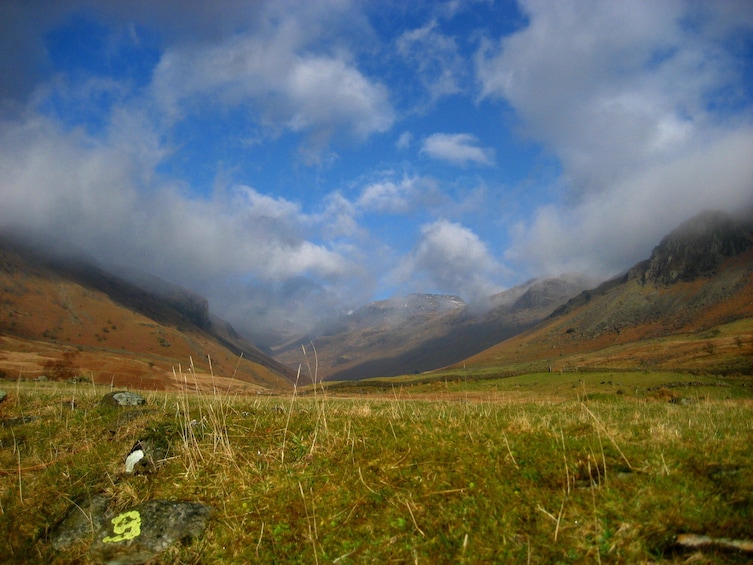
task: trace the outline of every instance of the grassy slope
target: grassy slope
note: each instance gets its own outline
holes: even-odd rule
[[[216,375],[233,376],[253,386],[289,388],[290,384],[276,371],[237,355],[212,336],[169,308],[157,313],[166,319],[162,323],[122,305],[103,292],[58,275],[45,266],[26,261],[13,254],[0,249],[0,292],[0,370],[12,378],[31,378],[50,373],[44,364],[62,362],[67,351],[74,373],[94,378],[96,382],[143,388],[163,388],[170,385],[173,367],[187,364],[191,358],[205,372],[209,372],[208,357],[212,359],[212,370]],[[143,297],[133,293],[132,301],[159,302],[142,291]]]
[[[87,541],[60,554],[53,552],[46,537],[71,504],[103,491],[121,508],[156,498],[198,500],[213,506],[216,511],[205,536],[189,545],[169,548],[161,562],[435,562],[683,562],[688,556],[673,548],[677,533],[694,533],[738,539],[753,539],[753,469],[748,452],[753,430],[753,389],[746,380],[642,372],[638,373],[538,374],[498,380],[439,382],[395,388],[357,398],[337,398],[330,393],[295,397],[230,397],[149,393],[150,412],[118,425],[118,414],[95,407],[102,391],[51,384],[9,384],[10,398],[0,405],[1,419],[35,415],[41,418],[25,425],[0,428],[0,536],[5,542],[4,558],[10,561],[86,562]],[[122,476],[122,461],[132,443],[148,431],[170,439],[171,448],[167,464],[153,478]],[[744,562],[744,556],[707,550],[705,563]],[[672,396],[687,398],[688,405],[666,402]],[[76,411],[65,408],[75,396]],[[186,425],[195,418],[201,426]]]
[[[672,369],[753,374],[753,275],[746,266],[745,273],[734,280],[737,286],[734,293],[722,299],[716,294],[712,301],[708,296],[715,285],[702,280],[674,285],[671,289],[642,286],[635,281],[615,286],[556,317],[551,318],[534,328],[472,357],[454,367],[496,367],[501,365],[520,370],[562,370],[594,367]],[[656,309],[666,310],[666,316]]]

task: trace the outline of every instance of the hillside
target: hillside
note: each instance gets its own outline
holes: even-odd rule
[[[648,259],[637,264],[622,276],[580,294],[556,310],[546,320],[524,333],[497,345],[465,361],[469,365],[505,365],[511,367],[550,367],[554,370],[595,367],[688,369],[751,374],[753,370],[753,225],[749,219],[737,219],[720,212],[706,212],[686,222],[663,239]]]
[[[49,255],[6,236],[0,240],[0,369],[7,378],[60,378],[78,375],[117,385],[159,389],[174,386],[173,368],[181,365],[185,369],[191,362],[197,381],[207,375],[234,379],[254,387],[288,387],[292,371],[266,355],[236,334],[230,325],[211,315],[205,298],[164,282],[155,292],[107,272],[90,262],[60,255]]]
[[[523,331],[550,314],[554,308],[587,287],[585,280],[579,277],[562,277],[557,279],[532,280],[489,298],[486,303],[467,305],[457,296],[415,294],[372,303],[336,320],[318,335],[309,338],[316,348],[320,376],[326,380],[357,380],[377,376],[388,376],[432,370],[453,363]],[[315,362],[308,343],[304,344],[309,348],[308,361],[303,354],[299,340],[275,351],[276,358],[292,366]]]

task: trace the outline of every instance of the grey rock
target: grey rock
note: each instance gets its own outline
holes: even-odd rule
[[[39,419],[38,417],[34,416],[24,416],[10,419],[0,420],[0,427],[12,427],[27,424],[35,421]]]
[[[3,390],[0,390],[0,403],[4,401],[5,400],[7,396],[7,392]]]
[[[152,559],[177,541],[199,537],[205,529],[212,511],[210,507],[197,502],[180,502],[160,500],[155,500],[143,503],[109,518],[105,525],[105,529],[99,532],[90,549],[90,555],[94,560],[111,565],[137,565]]]
[[[102,405],[114,407],[140,406],[145,404],[146,400],[140,395],[134,392],[128,391],[114,391],[105,395],[100,402]]]
[[[53,531],[50,537],[53,548],[59,551],[67,548],[80,541],[92,540],[94,536],[105,528],[105,515],[107,511],[109,502],[107,498],[101,495],[97,495],[86,501],[72,506],[64,518]]]

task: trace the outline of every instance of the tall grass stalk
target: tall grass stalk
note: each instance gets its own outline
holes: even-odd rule
[[[313,506],[313,496],[312,499],[312,513],[310,516],[303,487],[299,480],[298,484],[303,504],[308,530],[308,536],[311,542],[314,556],[315,563],[318,565],[319,561],[318,557],[317,540],[318,536],[316,518],[315,509]]]
[[[326,413],[326,389],[322,383],[322,378],[319,374],[319,370],[318,355],[313,340],[310,344],[314,357],[314,370],[312,371],[306,348],[302,344],[302,348],[306,364],[313,383],[314,401],[317,413],[317,419],[315,424],[313,440],[308,455],[313,456],[319,435],[320,425],[323,425],[324,431],[328,431],[328,427]]]
[[[281,452],[281,464],[284,464],[288,431],[290,423],[291,416],[293,408],[297,395],[297,390],[300,376],[301,368],[300,364],[297,371],[296,379],[294,385],[293,392],[291,397],[291,401],[286,418],[286,422],[283,434],[283,438]]]
[[[195,433],[195,427],[201,424],[201,422],[191,418],[190,403],[188,394],[189,388],[188,377],[182,370],[180,363],[178,366],[178,374],[175,373],[175,368],[172,368],[176,382],[180,382],[178,375],[182,378],[183,385],[176,406],[176,416],[181,428],[181,436],[183,444],[183,450],[188,461],[185,474],[195,476],[200,464],[204,459],[200,445]]]
[[[600,429],[609,439],[612,444],[618,452],[630,470],[633,471],[635,470],[628,459],[623,452],[613,437],[609,432],[601,421],[596,416],[585,404],[586,403],[581,402],[582,407],[591,417],[597,425],[597,430]],[[601,437],[599,434],[599,439],[601,442]],[[603,455],[603,446],[602,448],[602,457]],[[606,460],[604,464],[606,465]]]

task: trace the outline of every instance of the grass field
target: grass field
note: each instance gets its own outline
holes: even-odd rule
[[[233,396],[222,394],[145,393],[149,404],[129,418],[97,404],[107,389],[50,383],[0,383],[9,396],[0,406],[0,533],[7,562],[88,563],[88,539],[60,553],[51,548],[49,534],[71,505],[103,492],[118,509],[151,499],[195,500],[211,505],[215,511],[204,537],[170,547],[158,560],[167,563],[359,563],[363,562],[458,563],[685,563],[745,563],[753,554],[709,544],[700,550],[677,546],[678,534],[693,534],[744,541],[753,540],[753,384],[752,380],[653,372],[546,373],[499,378],[488,370],[482,375],[455,371],[432,380],[416,377],[352,386],[302,389],[288,396]],[[124,475],[123,462],[133,442],[146,437],[160,438],[169,447],[165,462],[152,476]]]

